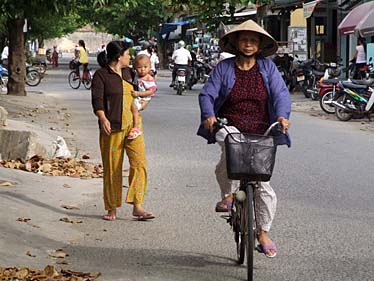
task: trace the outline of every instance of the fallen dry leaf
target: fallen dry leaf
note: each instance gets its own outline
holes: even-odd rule
[[[0,186],[7,187],[16,185],[15,184],[15,183],[7,181],[0,181]]]
[[[24,279],[28,276],[30,272],[28,268],[22,268],[14,274],[14,277],[18,279]]]
[[[32,257],[36,257],[36,255],[33,255],[29,250],[28,252],[27,250],[26,255]]]
[[[69,210],[80,210],[78,207],[66,205],[61,205],[62,208]]]
[[[17,221],[23,222],[27,222],[31,220],[30,218],[20,217],[22,218],[18,218]]]
[[[59,249],[57,250],[53,253],[50,253],[49,256],[55,258],[64,258],[69,255],[62,250],[63,249]]]
[[[55,267],[51,265],[47,265],[44,270],[45,275],[50,278],[54,278],[58,276],[59,276],[59,274],[55,268]]]
[[[65,218],[61,218],[59,221],[65,222],[68,223],[73,223],[71,224],[78,223],[76,224],[80,223],[84,223],[82,222],[84,221],[78,220],[75,221],[67,217],[63,217]]]
[[[66,188],[71,188],[71,186],[67,184],[63,184],[63,187]]]

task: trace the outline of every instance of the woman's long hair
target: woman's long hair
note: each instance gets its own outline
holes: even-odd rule
[[[85,51],[87,51],[85,46],[85,42],[83,40],[79,40],[78,43],[79,45],[83,47]]]
[[[100,52],[97,57],[97,60],[100,66],[103,67],[114,61],[117,61],[120,56],[123,55],[124,52],[131,47],[131,44],[123,41],[117,40],[108,43],[107,48],[106,46],[106,51]]]

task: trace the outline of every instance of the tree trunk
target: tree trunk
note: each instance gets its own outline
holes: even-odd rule
[[[25,87],[25,75],[26,77],[25,55],[24,36],[23,29],[24,23],[24,19],[13,19],[8,21],[9,41],[8,72],[9,70],[8,93],[10,95],[26,96]]]

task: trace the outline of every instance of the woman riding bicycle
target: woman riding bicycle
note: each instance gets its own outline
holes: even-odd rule
[[[289,118],[291,109],[290,94],[277,68],[273,62],[265,57],[272,55],[277,51],[277,44],[273,37],[252,20],[248,20],[228,32],[220,39],[219,44],[221,51],[235,54],[235,57],[226,59],[217,64],[199,96],[199,101],[201,112],[201,124],[197,134],[207,139],[209,144],[216,142],[215,135],[213,131],[216,117],[227,118],[229,126],[233,126],[243,133],[263,134],[269,124],[278,121],[286,134],[277,137],[277,144],[286,144],[290,146],[290,139],[286,130],[290,127]],[[268,182],[261,182],[260,186],[255,192],[254,199],[258,233],[257,238],[263,253],[268,257],[275,257],[277,250],[275,245],[268,235],[275,214],[277,199],[274,191]],[[227,173],[224,146],[222,142],[218,142],[222,148],[221,158],[216,167],[216,178],[220,187],[222,200],[217,203],[216,212],[229,212],[232,205],[232,193],[239,187],[240,181],[228,180]]]
[[[84,75],[88,71],[87,66],[88,68],[88,51],[86,50],[85,43],[83,40],[79,40],[78,45],[80,45],[76,48],[75,57],[76,55],[75,59],[77,60],[76,66],[76,70],[78,77],[79,75],[79,69],[80,65],[83,65],[83,78],[85,78]]]

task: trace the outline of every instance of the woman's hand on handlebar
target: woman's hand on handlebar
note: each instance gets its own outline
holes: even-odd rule
[[[290,128],[290,124],[289,120],[284,117],[278,117],[277,121],[278,121],[281,126],[281,130],[284,135],[289,128]]]
[[[214,127],[214,125],[217,121],[216,117],[214,116],[210,117],[208,117],[204,122],[203,120],[203,125],[205,129],[207,129],[212,133],[213,133]]]

